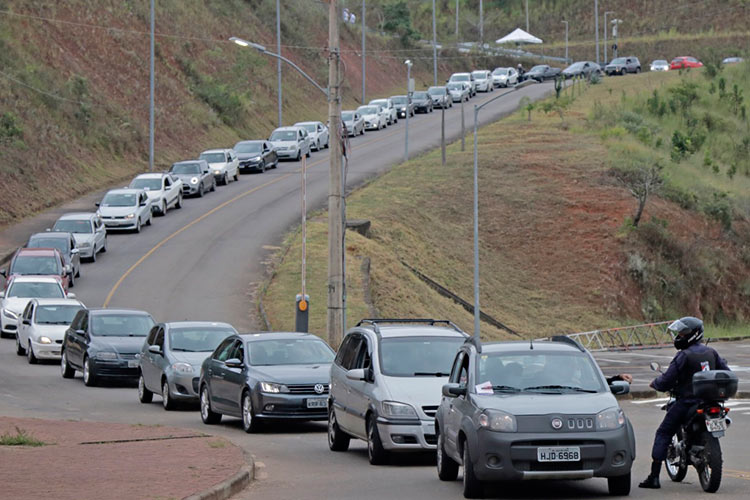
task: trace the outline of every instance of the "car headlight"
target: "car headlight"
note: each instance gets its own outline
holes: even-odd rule
[[[221,170],[216,169],[216,170],[213,171],[214,175],[219,175],[221,174]]]
[[[95,359],[100,360],[113,360],[117,359],[117,353],[108,351],[104,351],[96,353],[95,358]]]
[[[135,218],[135,213],[130,213],[125,216],[126,219],[131,219]]]
[[[596,420],[597,430],[608,430],[617,429],[623,426],[625,422],[625,415],[621,408],[613,407],[598,413]]]
[[[82,242],[78,245],[82,248],[86,248],[91,247],[91,243],[89,242]]]
[[[199,182],[199,178],[197,177],[193,177],[190,179],[190,183],[193,184],[193,185],[198,183]]]
[[[38,340],[39,343],[42,344],[51,344],[52,342],[52,341],[49,337],[43,336],[41,336]]]
[[[416,411],[411,405],[403,403],[391,401],[385,401],[381,404],[384,417],[391,418],[411,418],[415,419],[418,418]]]
[[[261,382],[260,384],[262,392],[269,393],[289,393],[289,388],[285,385],[276,383],[268,382]]]
[[[188,375],[193,373],[193,368],[190,364],[182,362],[178,362],[171,365],[172,370],[178,374],[184,374]]]
[[[251,158],[250,161],[257,162],[255,161],[260,161],[261,159],[260,155],[255,157]]]
[[[478,417],[478,423],[479,427],[498,432],[517,432],[517,422],[515,416],[506,412],[498,410],[484,410]]]
[[[18,314],[14,312],[7,309],[3,309],[2,312],[3,316],[9,319],[16,320],[18,319]]]

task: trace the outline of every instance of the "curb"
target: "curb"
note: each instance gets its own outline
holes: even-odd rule
[[[244,452],[246,462],[237,473],[206,490],[186,497],[182,500],[226,500],[245,489],[255,480],[256,474],[256,467],[253,459],[248,453]]]

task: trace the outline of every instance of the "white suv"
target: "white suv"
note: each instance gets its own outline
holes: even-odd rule
[[[446,382],[456,353],[469,336],[449,321],[426,319],[394,319],[372,320],[364,319],[347,333],[331,368],[331,386],[329,403],[328,430],[329,448],[333,451],[347,451],[351,437],[367,441],[369,462],[374,465],[387,463],[390,452],[436,450],[436,441],[434,418],[441,398],[441,388]]]
[[[160,215],[165,215],[168,209],[173,207],[177,208],[181,208],[182,204],[183,188],[181,180],[166,173],[148,173],[139,175],[133,179],[128,187],[132,189],[143,189],[146,193],[151,204],[154,213]]]
[[[226,185],[231,181],[237,181],[239,177],[239,162],[237,153],[230,149],[212,149],[201,153],[199,159],[204,160],[209,164],[210,170],[214,176],[217,184]]]
[[[398,122],[398,112],[396,107],[390,98],[385,98],[383,99],[377,99],[369,101],[369,105],[374,105],[383,106],[387,113],[387,126]]]
[[[490,92],[494,91],[494,81],[491,73],[487,70],[477,70],[470,73],[476,82],[477,92]]]

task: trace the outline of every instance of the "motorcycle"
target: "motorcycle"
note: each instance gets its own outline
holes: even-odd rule
[[[730,371],[718,370],[700,371],[693,375],[693,393],[698,401],[690,411],[687,420],[673,437],[668,449],[668,455],[664,465],[671,481],[680,482],[685,478],[689,465],[695,467],[702,488],[705,492],[713,493],[718,490],[721,482],[723,461],[719,438],[724,436],[732,421],[727,415],[730,409],[725,406],[724,402],[736,394],[738,381],[737,376]],[[670,400],[660,408],[666,411],[676,402],[675,394],[669,391]],[[652,370],[663,373],[659,364],[653,361],[650,365]]]

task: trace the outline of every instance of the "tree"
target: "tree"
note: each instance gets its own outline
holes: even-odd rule
[[[401,38],[402,43],[406,46],[410,45],[413,41],[419,38],[419,34],[413,27],[409,7],[405,0],[395,0],[384,5],[383,10],[383,15],[384,21],[382,26],[385,31],[393,33],[397,35]]]
[[[662,173],[663,169],[663,165],[658,161],[652,164],[642,161],[635,161],[625,167],[612,169],[615,177],[631,194],[637,201],[637,206],[632,223],[635,228],[639,223],[649,196],[653,193],[657,193],[663,185],[664,181]]]

